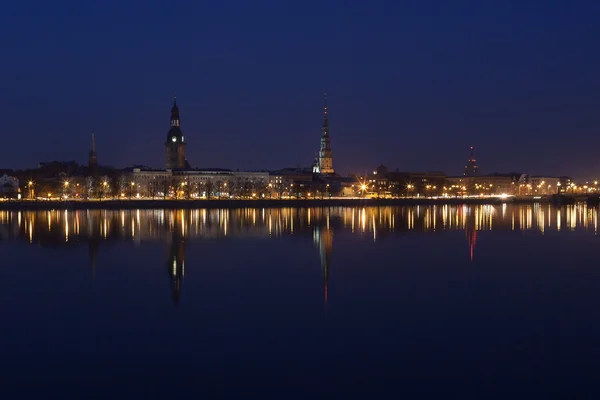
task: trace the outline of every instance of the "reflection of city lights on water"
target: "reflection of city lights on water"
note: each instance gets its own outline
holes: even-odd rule
[[[566,225],[569,231],[580,230],[594,233],[598,232],[598,208],[580,204],[557,207],[548,204],[518,205],[504,203],[496,205],[456,206],[450,205],[410,207],[346,207],[291,209],[234,209],[170,210],[138,210],[38,211],[0,211],[0,225],[15,238],[22,237],[28,241],[39,242],[53,236],[61,236],[62,241],[77,242],[90,237],[110,238],[127,237],[140,241],[161,239],[174,234],[183,237],[210,237],[250,235],[275,238],[286,234],[299,234],[313,227],[320,227],[327,230],[347,230],[353,233],[367,233],[378,242],[386,234],[393,232],[420,231],[435,232],[447,230],[497,230],[534,232],[546,235],[563,230]],[[120,229],[111,229],[113,225]]]

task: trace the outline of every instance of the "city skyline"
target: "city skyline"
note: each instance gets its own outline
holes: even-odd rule
[[[509,3],[495,5],[464,1],[449,8],[434,0],[417,4],[371,3],[367,12],[359,2],[304,3],[298,6],[266,2],[250,6],[240,2],[234,7],[183,1],[174,6],[111,3],[49,6],[35,1],[28,6],[11,2],[0,17],[0,30],[7,39],[6,50],[12,54],[11,62],[0,65],[0,74],[6,82],[0,93],[4,145],[0,149],[0,168],[30,168],[45,160],[75,160],[85,164],[91,130],[95,132],[100,164],[122,167],[135,163],[161,167],[164,155],[159,144],[164,141],[165,107],[175,93],[185,106],[186,133],[189,137],[188,158],[198,166],[250,169],[275,169],[287,166],[311,166],[319,133],[322,92],[329,93],[336,170],[343,174],[368,171],[381,163],[402,170],[440,170],[452,175],[461,175],[467,146],[476,146],[482,173],[514,171],[592,179],[600,168],[594,149],[599,143],[600,122],[597,116],[600,61],[594,39],[600,29],[594,21],[600,7],[596,2],[582,1],[570,7],[553,0],[536,7]],[[178,17],[172,28],[163,30],[165,18]],[[586,141],[586,146],[572,140],[574,136]]]
[[[99,166],[118,169],[144,166],[151,169],[162,170],[181,169],[196,170],[208,167],[205,166],[191,165],[186,155],[187,142],[180,128],[180,122],[179,109],[176,96],[174,96],[167,136],[166,140],[163,144],[166,158],[166,162],[162,165],[146,165],[133,162],[123,166],[118,166],[103,164],[98,161],[98,154],[96,148],[95,131],[91,130],[91,144],[87,158],[87,164],[92,172],[97,170]],[[306,169],[312,169],[313,173],[322,175],[341,176],[334,171],[332,161],[331,139],[329,133],[329,119],[327,101],[327,93],[324,93],[324,101],[319,150],[315,154],[311,165],[303,165],[298,162],[296,167]],[[466,165],[463,170],[462,174],[448,174],[448,176],[480,176],[479,166],[475,158],[475,146],[468,146],[469,154]],[[69,160],[45,160],[39,162],[75,162],[82,166],[86,164],[76,159]],[[269,171],[274,169],[258,168],[245,171]],[[220,166],[210,168],[232,170],[236,169]],[[363,175],[371,173],[374,169],[365,168]],[[498,171],[490,172],[485,170],[482,175],[498,173]],[[445,173],[445,171],[434,171],[427,168],[426,172],[440,172]],[[362,175],[357,171],[353,171],[348,173]],[[388,168],[380,163],[377,168],[383,167]],[[290,165],[282,168],[295,167]],[[510,173],[516,173],[513,169]],[[35,167],[25,168],[30,169]]]

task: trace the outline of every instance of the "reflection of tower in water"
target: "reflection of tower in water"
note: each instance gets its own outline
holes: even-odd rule
[[[171,287],[173,302],[178,305],[181,294],[181,287],[184,274],[185,264],[185,238],[175,232],[167,241],[168,251],[168,255],[166,264],[168,273],[171,278]]]
[[[328,302],[328,290],[330,266],[332,249],[333,231],[327,227],[316,227],[313,234],[314,243],[319,249],[320,261],[324,282],[324,294],[325,302]]]
[[[480,212],[476,212],[474,216],[466,215],[465,222],[465,234],[469,248],[470,261],[474,261],[474,251],[476,246],[477,236],[477,224]],[[476,211],[480,211],[477,208]]]
[[[466,227],[466,233],[467,241],[469,246],[470,260],[474,262],[474,252],[476,245],[477,234],[477,230],[475,229],[474,225],[468,224]]]

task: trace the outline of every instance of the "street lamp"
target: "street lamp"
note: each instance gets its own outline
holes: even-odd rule
[[[29,196],[33,201],[34,197],[33,188],[34,182],[30,180],[28,183],[29,192]]]
[[[68,197],[68,193],[69,181],[65,181],[64,183],[63,196],[65,199]]]
[[[100,200],[102,200],[102,197],[103,195],[106,196],[106,192],[108,184],[108,182],[107,181],[103,181],[102,184],[103,187],[101,191]]]
[[[366,192],[367,186],[367,185],[363,183],[363,184],[360,185],[360,189],[362,192],[362,196],[364,197]]]

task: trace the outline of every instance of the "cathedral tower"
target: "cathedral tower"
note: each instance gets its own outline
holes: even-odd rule
[[[180,128],[180,123],[179,110],[175,99],[171,110],[170,127],[165,144],[166,156],[166,169],[181,169],[186,168],[186,160],[185,153],[186,145],[183,134]]]
[[[321,139],[320,148],[318,156],[318,172],[322,174],[333,174],[334,170],[332,164],[332,158],[331,141],[329,133],[328,115],[327,108],[327,99],[325,93],[325,98],[324,111]]]

